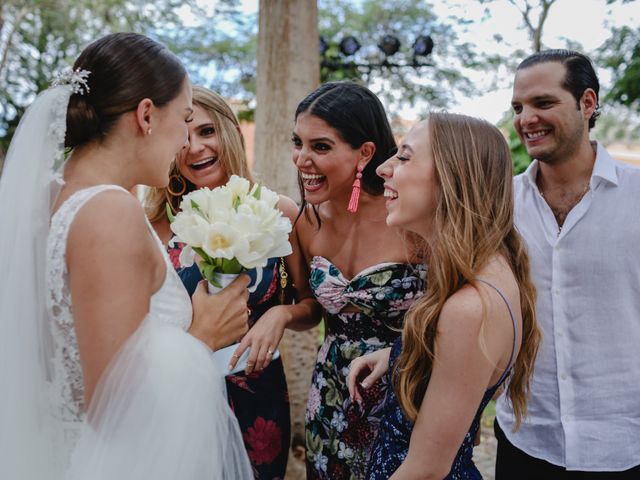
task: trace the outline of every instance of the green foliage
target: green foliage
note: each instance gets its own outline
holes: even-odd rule
[[[231,0],[218,5],[213,15],[208,16],[203,13],[199,17],[199,22],[193,25],[177,25],[172,29],[165,29],[161,36],[162,41],[184,61],[193,83],[213,89],[225,97],[243,100],[248,103],[255,98],[256,84],[257,27],[258,23],[256,14],[241,13],[238,0]]]
[[[498,126],[505,134],[511,153],[513,165],[514,175],[524,172],[531,162],[532,160],[521,141],[513,125],[514,113],[509,110],[498,124]]]
[[[513,126],[511,125],[508,131],[508,142],[512,157],[514,173],[514,175],[520,174],[526,170],[532,160],[526,150]]]
[[[611,69],[613,76],[613,85],[604,100],[611,100],[617,103],[634,109],[640,113],[640,28],[631,28],[626,26],[612,30],[612,35],[603,45],[600,50],[604,52],[600,58],[603,65]]]
[[[640,111],[632,109],[626,106],[610,102],[605,104],[600,116],[598,117],[596,125],[591,136],[606,145],[617,142],[628,143],[636,143],[640,141]]]
[[[255,109],[245,109],[247,110],[242,110],[238,112],[237,113],[238,120],[241,122],[245,121],[248,122],[252,122],[254,121],[255,113]]]

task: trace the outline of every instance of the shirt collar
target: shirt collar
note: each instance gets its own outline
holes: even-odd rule
[[[536,178],[538,173],[539,167],[539,161],[535,158],[529,165],[525,171],[522,175],[522,177],[525,181],[530,187],[536,186]]]
[[[601,143],[597,142],[596,158],[592,173],[592,179],[598,177],[615,185],[618,185],[618,176],[615,162]]]
[[[596,157],[591,177],[592,188],[593,186],[593,178],[597,177],[616,185],[618,185],[618,179],[616,166],[614,161],[603,145],[599,142],[595,142],[597,146],[596,151]],[[523,178],[530,187],[536,185],[536,179],[539,168],[539,161],[534,159],[523,174]]]

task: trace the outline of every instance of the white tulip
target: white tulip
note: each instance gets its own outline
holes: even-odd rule
[[[246,250],[248,247],[248,242],[237,230],[224,223],[214,223],[209,226],[204,243],[201,247],[207,255],[212,258],[222,258],[230,260],[236,257],[236,250]]]
[[[190,245],[187,244],[180,253],[179,258],[180,265],[184,267],[189,267],[193,265],[194,261],[195,253],[192,249]]]
[[[239,197],[240,199],[244,199],[248,194],[251,186],[249,181],[242,177],[236,175],[232,175],[226,185],[231,192],[233,198]]]
[[[176,215],[175,220],[171,223],[170,227],[173,233],[177,236],[179,241],[187,244],[193,247],[200,247],[204,241],[206,232],[209,224],[202,216],[195,212],[191,211],[192,212],[180,212]]]

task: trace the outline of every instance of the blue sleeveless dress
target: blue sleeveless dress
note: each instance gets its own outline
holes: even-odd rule
[[[350,362],[361,355],[390,346],[400,333],[405,312],[424,290],[425,266],[396,263],[385,263],[372,266],[359,273],[349,280],[326,258],[317,256],[312,258],[310,265],[310,285],[315,296],[323,307],[326,333],[324,342],[319,351],[310,389],[306,415],[306,462],[308,479],[362,479],[365,475],[371,446],[376,436],[386,392],[386,382],[380,382],[363,393],[363,407],[351,401],[346,383]],[[347,306],[354,306],[359,310],[354,312],[341,312]]]
[[[282,360],[279,358],[272,361],[265,369],[245,375],[243,371],[226,377],[227,392],[229,403],[239,423],[243,438],[256,480],[275,480],[284,478],[287,464],[291,431],[290,412],[287,385]],[[245,272],[251,277],[248,304],[250,308],[249,327],[253,326],[268,309],[279,303],[278,292],[278,277],[279,258],[270,258],[266,267]],[[183,245],[177,243],[174,248],[168,248],[171,260],[188,292],[192,296],[202,276],[196,264],[185,268],[181,267],[178,258]]]
[[[389,388],[383,412],[378,436],[373,447],[366,479],[371,480],[387,480],[400,466],[408,454],[409,443],[413,427],[413,423],[406,418],[393,388]],[[465,436],[462,444],[455,457],[450,471],[444,480],[481,480],[482,476],[472,461],[474,440],[479,428],[482,412],[497,390],[510,375],[515,350],[517,329],[514,316],[510,305],[506,298],[498,288],[483,280],[478,279],[496,290],[505,302],[507,306],[513,323],[514,333],[514,342],[508,367],[495,385],[486,390],[468,432]],[[398,338],[392,348],[389,363],[390,367],[386,376],[389,384],[394,371],[394,365],[402,349],[401,338]]]

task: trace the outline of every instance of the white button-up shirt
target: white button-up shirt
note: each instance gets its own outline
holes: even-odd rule
[[[540,194],[536,184],[538,162],[534,160],[525,173],[514,178],[515,222],[528,247],[533,279],[537,289],[537,317],[543,332],[543,340],[536,360],[528,409],[529,413],[518,432],[512,432],[514,421],[512,410],[504,395],[498,400],[497,411],[498,422],[511,442],[525,453],[571,470],[600,471],[619,471],[640,465],[640,169],[614,162],[604,148],[598,143],[596,159],[590,181],[590,189],[568,215],[560,232],[552,211]]]

